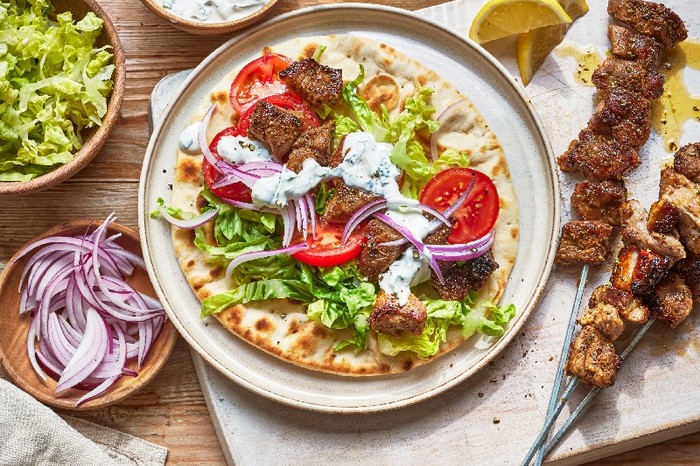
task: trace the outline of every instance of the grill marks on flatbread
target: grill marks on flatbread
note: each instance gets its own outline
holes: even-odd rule
[[[448,332],[448,341],[442,345],[438,354],[427,360],[420,360],[412,352],[390,357],[379,352],[376,334],[371,334],[368,340],[368,350],[356,354],[349,350],[334,353],[333,348],[338,342],[351,336],[350,330],[332,330],[306,318],[304,305],[288,300],[270,300],[238,305],[214,316],[227,329],[239,337],[272,355],[294,364],[311,369],[343,375],[361,376],[399,373],[427,363],[459,346],[464,341],[461,332],[453,327]],[[421,85],[435,88],[431,101],[438,115],[450,105],[465,98],[433,71],[384,44],[353,36],[324,36],[294,39],[265,49],[295,58],[312,56],[320,44],[327,47],[320,60],[324,65],[342,69],[345,82],[356,77],[361,63],[365,68],[365,80],[358,90],[373,109],[383,104],[394,114],[402,110],[405,102]],[[518,214],[517,203],[506,160],[496,137],[473,105],[466,100],[462,109],[444,124],[438,142],[440,147],[451,147],[469,152],[473,167],[489,175],[498,189],[501,209],[495,228],[496,238],[492,252],[499,266],[479,291],[480,298],[496,302],[501,297],[516,254],[518,235]],[[190,285],[200,300],[229,290],[230,286],[225,283],[222,268],[207,262],[206,254],[195,247],[193,232],[173,228],[173,242],[179,263]],[[171,206],[194,212],[203,182],[201,175],[202,156],[178,152]],[[219,106],[208,129],[208,140],[237,119],[226,100],[217,96],[227,96],[229,87],[240,67],[231,71],[212,92],[211,101]],[[199,112],[192,116],[192,122],[200,120],[210,103],[204,102]]]

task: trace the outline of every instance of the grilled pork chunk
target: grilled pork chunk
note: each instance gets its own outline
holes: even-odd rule
[[[566,370],[569,375],[577,376],[582,380],[590,384],[601,387],[612,386],[621,361],[615,350],[614,345],[604,337],[602,333],[592,326],[584,326],[571,345],[571,351],[566,364]]]
[[[669,202],[678,209],[679,215],[679,222],[678,227],[681,240],[688,250],[700,255],[700,186],[691,181],[683,175],[675,171],[670,167],[666,167],[661,171],[660,190],[660,198]]]
[[[693,306],[693,300],[690,288],[680,276],[675,273],[670,273],[657,285],[650,297],[650,308],[652,315],[668,323],[671,328],[677,327],[691,313]]]
[[[645,98],[650,100],[657,99],[663,94],[664,76],[657,71],[644,68],[641,64],[612,56],[607,58],[595,71],[592,76],[592,80],[595,86],[600,90],[608,92],[616,88],[621,88],[638,93]]]
[[[365,205],[377,199],[377,196],[358,189],[348,187],[345,183],[336,178],[333,182],[336,191],[327,202],[326,206],[326,210],[323,216],[324,220],[330,223],[346,223],[356,211]]]
[[[399,336],[404,333],[419,335],[422,333],[427,317],[427,313],[425,305],[414,295],[410,293],[407,305],[401,306],[397,297],[386,293],[381,289],[377,296],[375,306],[370,315],[368,320],[371,328],[376,332],[395,336]]]
[[[613,287],[609,285],[604,285],[596,288],[593,293],[589,301],[589,307],[593,308],[601,304],[611,305],[615,307],[622,318],[627,321],[636,324],[643,324],[648,320],[649,314],[649,309],[639,298],[628,292]]]
[[[680,219],[680,215],[678,209],[665,199],[661,199],[652,204],[650,208],[649,217],[647,223],[647,227],[650,232],[654,232],[662,234],[669,234],[673,232]]]
[[[586,180],[577,184],[574,189],[571,200],[573,209],[581,220],[591,220],[600,221],[615,226],[621,225],[620,206],[626,201],[627,193],[624,182],[616,180],[607,180],[599,183]]]
[[[610,247],[610,239],[612,232],[612,226],[602,222],[596,221],[571,221],[563,226],[559,246],[555,260],[559,263],[564,264],[600,264],[604,262]]]
[[[696,255],[690,252],[685,259],[677,264],[674,269],[684,279],[690,290],[695,301],[700,301],[700,255]]]
[[[611,45],[612,54],[620,58],[636,61],[644,67],[650,69],[657,69],[660,65],[664,49],[661,43],[651,37],[640,34],[630,29],[613,24],[609,26],[608,35]]]
[[[288,154],[293,144],[301,132],[302,125],[301,120],[291,113],[277,106],[261,100],[257,103],[253,112],[250,117],[250,123],[249,134],[268,145],[272,154],[276,157],[280,159]]]
[[[323,166],[328,166],[332,148],[333,135],[335,130],[335,122],[332,120],[316,128],[310,128],[303,132],[294,142],[286,164],[287,168],[297,173],[301,170],[303,161],[311,157]]]
[[[434,272],[431,276],[431,281],[434,288],[440,295],[442,299],[460,301],[464,300],[470,290],[478,290],[484,285],[492,273],[500,266],[494,259],[491,251],[477,258],[462,262],[438,262],[443,273],[444,283],[440,283]]]
[[[674,170],[695,183],[700,183],[700,143],[695,143],[691,144],[688,144],[680,148],[674,155]]]
[[[592,326],[600,332],[607,340],[612,341],[616,340],[623,332],[625,328],[624,323],[621,318],[616,307],[608,304],[600,303],[593,307],[589,307],[582,317],[577,319],[577,323],[582,326]]]
[[[640,164],[640,159],[637,153],[633,148],[620,143],[604,135],[596,134],[585,128],[580,132],[577,140],[572,141],[568,149],[558,159],[558,163],[562,171],[569,172],[579,171],[587,178],[595,180],[620,179],[630,172]]]
[[[609,0],[608,7],[608,14],[619,21],[626,23],[635,30],[645,35],[653,37],[669,49],[687,38],[687,31],[683,22],[677,14],[663,5],[642,0]]]
[[[343,83],[342,78],[342,70],[328,67],[319,63],[312,58],[307,58],[295,62],[287,68],[279,73],[280,78],[306,101],[316,106],[322,106],[323,104],[334,105],[338,103],[341,99]]]
[[[685,257],[685,249],[679,240],[674,236],[670,234],[663,234],[655,232],[650,232],[647,226],[648,215],[643,206],[637,200],[631,200],[624,204],[621,210],[622,214],[624,227],[622,231],[622,236],[627,242],[635,245],[641,248],[648,249],[660,255],[667,257],[673,263]]]
[[[379,278],[379,275],[385,272],[394,261],[398,259],[407,246],[379,246],[379,244],[403,238],[402,235],[384,223],[375,219],[370,219],[365,230],[366,243],[362,250],[357,262],[358,268],[363,275],[370,281],[376,282]]]
[[[616,288],[637,295],[643,295],[651,293],[658,282],[663,278],[670,268],[672,262],[668,258],[646,249],[642,249],[632,244],[627,244],[619,252],[611,277],[611,284]]]
[[[636,92],[621,88],[614,88],[605,94],[588,123],[588,127],[597,134],[610,134],[619,143],[638,148],[646,142],[649,136],[651,128],[650,120],[652,107],[651,102]]]

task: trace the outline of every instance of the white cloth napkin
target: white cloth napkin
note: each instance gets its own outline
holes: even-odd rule
[[[142,440],[136,437],[69,416],[62,417],[10,383],[0,379],[0,465],[55,465],[88,466],[137,465],[152,466],[165,464],[167,449]]]

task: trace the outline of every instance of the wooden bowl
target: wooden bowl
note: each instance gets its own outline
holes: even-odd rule
[[[27,336],[32,317],[27,314],[19,315],[19,300],[18,285],[24,266],[32,254],[16,262],[12,262],[13,258],[0,276],[0,332],[0,362],[16,385],[43,403],[58,408],[81,411],[103,408],[118,402],[133,394],[143,387],[160,371],[172,352],[178,335],[172,323],[168,320],[164,323],[161,332],[151,347],[142,368],[138,371],[139,375],[135,377],[123,376],[105,392],[97,398],[75,407],[77,400],[87,392],[75,389],[69,389],[57,395],[53,393],[57,383],[49,377],[45,382],[36,374],[28,358],[26,347]],[[90,226],[95,227],[100,224],[101,220],[82,219],[55,226],[28,242],[20,250],[38,240],[55,235],[82,235]],[[141,251],[138,233],[127,227],[114,223],[109,228],[110,233],[122,233],[122,237],[117,240],[120,245],[141,256]],[[156,296],[146,271],[137,267],[135,271],[127,280],[134,288],[151,296]],[[126,365],[136,371],[136,361],[132,361]]]
[[[96,43],[97,48],[107,44],[112,47],[113,61],[115,68],[113,76],[113,89],[108,102],[107,112],[103,118],[101,126],[82,131],[83,145],[80,150],[75,153],[72,160],[50,172],[25,182],[0,182],[0,195],[11,195],[39,191],[46,189],[68,179],[86,166],[99,152],[108,138],[119,118],[125,89],[126,71],[124,51],[116,29],[107,15],[96,0],[52,0],[56,13],[71,11],[75,20],[82,19],[88,12],[92,11],[104,21],[102,32]]]
[[[143,4],[155,14],[170,23],[175,27],[189,33],[199,35],[221,35],[233,32],[241,29],[260,21],[268,15],[278,0],[268,0],[267,4],[249,15],[233,21],[213,23],[208,23],[192,21],[185,19],[174,14],[164,8],[159,0],[141,0]]]

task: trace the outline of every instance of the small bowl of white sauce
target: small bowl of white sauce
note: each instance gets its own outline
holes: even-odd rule
[[[190,33],[202,35],[215,35],[228,33],[243,28],[264,18],[277,0],[141,0],[143,4],[160,17],[166,20],[176,27]]]

